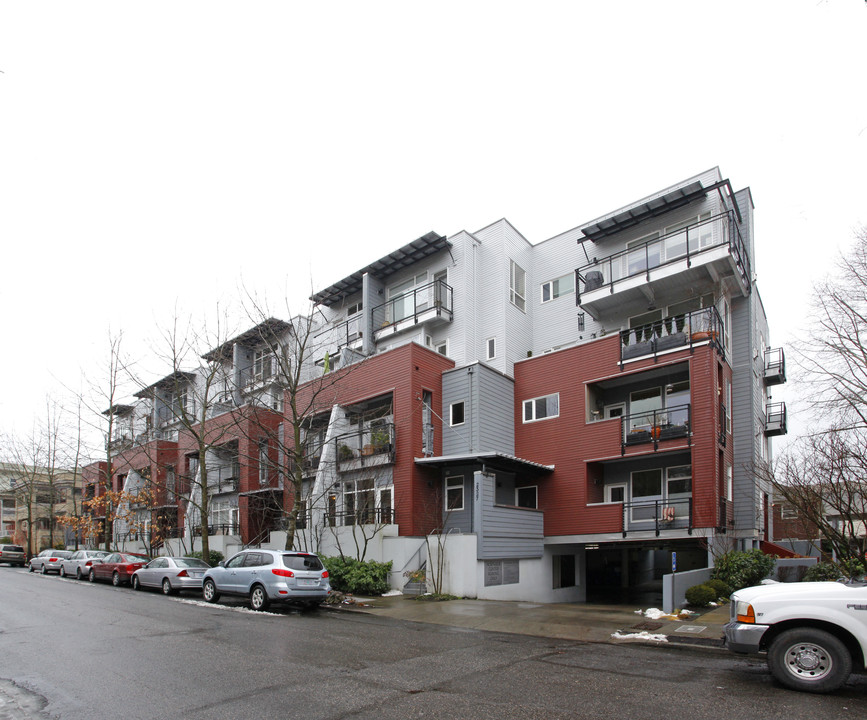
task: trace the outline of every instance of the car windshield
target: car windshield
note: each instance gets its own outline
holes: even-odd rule
[[[286,567],[295,570],[303,570],[318,571],[324,568],[318,556],[306,554],[283,555],[283,562]]]
[[[119,562],[130,563],[144,563],[148,560],[146,556],[133,555],[127,554],[122,554],[120,557]]]
[[[192,558],[186,558],[182,557],[173,559],[178,567],[191,568],[207,568],[211,567],[207,563],[200,559]]]

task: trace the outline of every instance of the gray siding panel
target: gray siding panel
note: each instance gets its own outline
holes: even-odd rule
[[[542,557],[544,549],[544,517],[542,512],[494,505],[495,479],[491,476],[476,473],[474,479],[474,496],[478,498],[474,507],[474,515],[478,538],[478,559],[508,559]]]

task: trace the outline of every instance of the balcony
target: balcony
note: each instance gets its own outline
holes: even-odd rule
[[[623,502],[623,517],[622,534],[624,538],[631,532],[644,532],[653,531],[657,537],[664,530],[686,530],[691,536],[693,525],[693,510],[692,497],[675,499],[660,499],[644,501]]]
[[[336,446],[337,468],[339,472],[345,472],[373,467],[393,464],[395,455],[395,428],[393,424],[387,423],[382,425],[368,426],[355,432],[342,435],[335,439]]]
[[[723,322],[716,308],[711,307],[680,315],[667,317],[655,322],[635,328],[620,331],[621,368],[625,361],[640,358],[651,357],[655,358],[663,353],[709,343],[722,353]]]
[[[652,443],[654,451],[658,450],[660,443],[670,439],[686,438],[689,443],[690,433],[690,419],[691,407],[689,403],[664,409],[627,415],[621,418],[621,454],[625,454],[627,446],[632,446]]]
[[[781,384],[786,382],[785,363],[784,353],[782,348],[767,348],[764,353],[763,363],[764,365],[764,381],[766,386],[771,386]]]
[[[240,477],[240,466],[238,462],[233,462],[228,464],[208,468],[207,480],[209,491],[213,493],[217,493],[234,492],[238,490]]]
[[[437,280],[412,290],[372,309],[372,327],[376,329],[374,333],[376,342],[421,324],[432,326],[453,321],[453,288],[441,280]]]
[[[766,437],[778,436],[787,434],[787,413],[785,403],[782,402],[778,403],[768,403],[766,410],[766,420],[764,433]]]
[[[728,278],[732,285],[731,290],[746,296],[750,292],[751,275],[750,262],[743,239],[731,212],[726,212],[590,263],[578,268],[578,303],[597,320],[608,313],[616,313],[625,305],[633,301],[647,304],[646,293],[648,283],[651,291],[659,290],[662,296],[673,290],[694,288],[709,279]]]

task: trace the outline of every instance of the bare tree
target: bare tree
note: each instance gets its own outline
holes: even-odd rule
[[[756,468],[757,476],[771,483],[776,497],[780,498],[829,545],[838,561],[864,560],[867,547],[865,524],[867,517],[867,229],[861,229],[849,254],[840,257],[834,274],[814,286],[811,320],[805,339],[795,345],[800,380],[809,390],[803,394],[816,422],[806,435],[795,440],[773,464]]]

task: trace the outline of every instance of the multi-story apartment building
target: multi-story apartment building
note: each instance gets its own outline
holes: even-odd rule
[[[770,457],[770,437],[786,432],[785,406],[768,402],[768,387],[786,379],[782,351],[770,348],[767,323],[753,277],[753,203],[748,188],[736,192],[715,168],[535,245],[530,243],[506,220],[448,237],[430,232],[315,294],[317,348],[308,370],[330,378],[324,393],[320,379],[283,398],[283,406],[300,397],[310,406],[305,422],[304,503],[296,543],[327,554],[341,552],[392,561],[394,586],[423,568],[443,591],[483,598],[571,601],[588,599],[588,588],[628,588],[655,582],[676,563],[678,570],[707,566],[714,545],[757,546],[769,537],[768,492],[749,470],[753,462]],[[243,398],[244,373],[274,350],[258,327],[204,357],[225,362],[227,408],[204,421],[226,426],[226,442],[209,446],[213,463],[241,479],[225,496],[229,515],[210,514],[215,526],[226,525],[225,549],[249,543],[283,543],[280,521],[293,499],[277,472],[263,482],[263,467],[286,467],[286,426],[278,381],[268,398]],[[183,427],[152,442],[165,443],[166,457],[149,465],[150,477],[172,477],[179,498],[194,491],[176,479],[195,475],[198,456]],[[184,406],[176,372],[139,395],[147,410],[136,421],[137,406],[118,406],[113,412],[149,433],[160,427],[160,408]],[[270,414],[273,425],[225,422],[245,404]],[[291,340],[292,327],[270,320],[266,335]],[[169,503],[174,527],[183,528],[184,503]],[[122,454],[129,469],[143,463],[127,450]],[[187,381],[201,383],[202,371]]]

